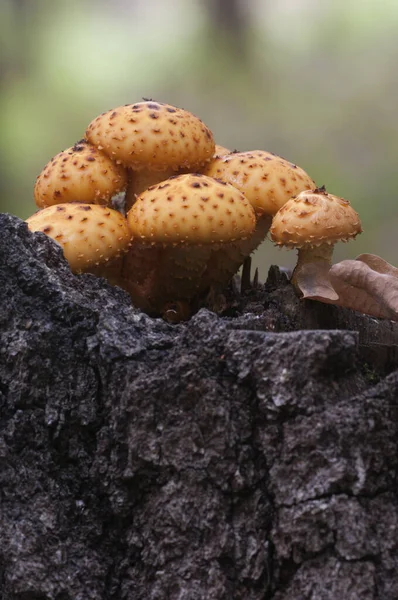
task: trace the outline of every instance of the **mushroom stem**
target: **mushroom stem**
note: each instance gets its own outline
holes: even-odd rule
[[[305,247],[298,249],[298,259],[290,281],[303,298],[309,298],[316,299],[320,296],[327,298],[331,301],[339,299],[330,281],[329,273],[333,251],[333,244],[324,244],[314,247],[303,246]]]
[[[128,176],[128,180],[125,197],[125,209],[127,213],[135,203],[137,196],[150,187],[159,183],[171,177],[177,173],[177,171],[171,168],[161,170],[155,170],[145,169],[137,170],[127,169]]]
[[[211,255],[212,249],[210,245],[193,245],[189,246],[178,246],[165,248],[162,252],[157,270],[157,275],[154,281],[154,285],[151,291],[152,297],[152,301],[157,311],[162,310],[167,302],[174,301],[190,300],[197,295],[203,283],[202,278]]]
[[[166,310],[170,303],[186,302],[195,296],[202,284],[202,276],[209,261],[212,250],[211,245],[200,245],[165,247],[157,245],[133,243],[124,260],[122,278],[120,284],[130,295],[134,304],[150,314],[157,315],[162,314]]]
[[[105,279],[112,285],[116,285],[121,287],[121,274],[124,255],[122,255],[110,260],[107,262],[97,265],[93,265],[86,269],[86,272],[90,273],[97,276]]]
[[[254,231],[249,237],[244,240],[240,241],[238,244],[241,249],[242,253],[246,256],[248,256],[256,250],[260,244],[264,241],[266,237],[272,222],[272,216],[267,214],[256,214],[256,226]]]
[[[256,227],[252,234],[244,239],[239,240],[219,247],[214,250],[210,261],[207,268],[205,280],[209,286],[215,286],[220,289],[225,286],[238,271],[243,264],[246,258],[252,254],[265,239],[272,221],[272,217],[268,215],[264,214],[257,217]]]
[[[296,286],[296,285],[304,266],[309,263],[320,262],[326,262],[329,268],[332,266],[333,245],[329,244],[321,244],[321,245],[314,247],[305,246],[298,249],[298,256],[296,265],[291,278],[291,283]]]

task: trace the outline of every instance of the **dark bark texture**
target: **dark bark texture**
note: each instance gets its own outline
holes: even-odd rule
[[[128,295],[92,275],[72,276],[59,247],[43,234],[31,234],[18,218],[0,215],[0,599],[7,600],[397,600],[398,596],[398,508],[397,485],[398,455],[396,325],[315,303],[298,301],[283,274],[272,268],[268,283],[240,296],[232,291],[224,317],[202,308],[189,322],[176,325],[150,318],[131,307]]]

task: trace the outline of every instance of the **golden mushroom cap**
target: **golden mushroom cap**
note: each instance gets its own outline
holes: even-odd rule
[[[214,158],[216,157],[225,156],[231,154],[232,151],[222,145],[216,144],[215,147],[214,154]]]
[[[242,152],[234,152],[224,156],[219,156],[215,158],[200,171],[205,174],[231,184],[242,192],[252,205],[257,214],[274,215],[289,199],[305,189],[313,189],[316,185],[303,169],[272,153],[260,150]]]
[[[322,188],[301,192],[298,196],[289,200],[274,216],[270,230],[271,239],[277,244],[283,246],[301,248],[307,248],[319,246],[323,244],[333,244],[339,241],[347,241],[362,232],[361,224],[359,216],[347,200],[341,198],[328,193]]]
[[[245,238],[253,232],[255,227],[255,214],[250,204],[241,192],[232,186],[200,174],[186,174],[173,177],[143,192],[127,215],[127,220],[133,235],[147,243],[182,244],[208,244],[224,242]]]
[[[115,210],[98,205],[82,203],[75,203],[71,204],[60,204],[48,207],[39,211],[27,219],[28,226],[31,231],[40,231],[52,238],[62,246],[65,256],[73,272],[78,272],[86,270],[92,266],[101,264],[127,250],[131,239],[131,233],[128,227],[125,217]]]
[[[126,171],[122,165],[116,163],[94,146],[83,140],[73,146],[59,153],[49,161],[37,178],[34,190],[35,203],[40,207],[45,207],[57,204],[76,201],[97,204],[107,204],[113,196],[124,189],[127,184],[127,178]]]
[[[212,133],[199,118],[187,111],[167,104],[149,101],[122,106],[104,113],[92,121],[86,131],[86,138],[113,159],[121,161],[125,166],[135,170],[145,169],[162,170],[169,168],[176,170],[183,168],[189,168],[193,170],[204,164],[213,156],[215,147]]]

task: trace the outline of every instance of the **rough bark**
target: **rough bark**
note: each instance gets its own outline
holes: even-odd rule
[[[186,324],[172,325],[150,318],[131,307],[128,295],[91,275],[72,276],[57,245],[42,234],[30,234],[22,221],[3,214],[0,218],[0,597],[4,600],[240,600],[396,600],[398,596],[397,400],[398,377],[396,356],[388,349],[397,344],[396,325],[315,303],[299,303],[285,277],[274,268],[267,284],[240,296],[232,293],[224,317],[203,309]],[[380,344],[386,353],[382,360],[375,350]]]

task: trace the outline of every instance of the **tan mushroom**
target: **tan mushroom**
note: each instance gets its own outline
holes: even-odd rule
[[[234,152],[214,159],[202,169],[203,173],[231,184],[245,194],[258,216],[264,215],[272,216],[292,197],[304,190],[314,188],[314,181],[298,166],[277,155],[261,150]]]
[[[124,274],[127,281],[131,272],[129,289],[134,301],[153,314],[161,314],[168,302],[184,301],[190,302],[208,287],[209,283],[204,277],[208,262],[214,249],[233,244],[251,234],[255,226],[255,216],[251,205],[241,193],[233,187],[203,175],[187,174],[171,178],[143,192],[127,215],[127,220],[135,240],[125,262]],[[143,269],[147,260],[148,265],[146,277],[142,274],[141,282],[136,279],[137,267]]]
[[[250,237],[234,247],[229,253],[230,269],[231,275],[236,272],[245,259],[254,251],[265,238],[270,226],[274,214],[293,196],[304,190],[314,188],[314,182],[301,168],[278,156],[266,151],[256,150],[257,151],[235,152],[215,158],[201,171],[205,174],[231,184],[242,192],[254,208],[256,215],[256,229]],[[226,253],[223,249],[221,260],[225,263],[227,259]],[[212,264],[217,264],[219,256],[215,255]]]
[[[126,170],[95,147],[82,139],[72,147],[57,154],[44,168],[37,178],[34,190],[35,203],[41,208],[61,203],[80,202],[95,204],[108,204],[113,196],[125,189],[127,184],[127,177]]]
[[[332,301],[338,299],[338,295],[331,284],[328,275],[331,265],[334,244],[340,241],[345,242],[357,236],[362,230],[359,217],[348,201],[328,193],[323,187],[314,190],[301,192],[298,196],[289,200],[274,216],[270,230],[271,238],[277,245],[298,249],[298,261],[292,276],[292,282],[305,298],[327,297]]]
[[[151,101],[147,101],[134,104],[122,106],[104,113],[92,121],[86,131],[87,139],[114,160],[119,161],[129,169],[129,183],[126,195],[126,208],[128,209],[133,205],[136,196],[150,186],[164,180],[182,170],[195,172],[213,157],[215,147],[212,133],[199,118],[187,111],[170,105]]]
[[[232,153],[232,151],[222,145],[216,144],[215,147],[214,154],[213,158],[220,157],[228,155]]]
[[[94,269],[119,256],[128,249],[131,239],[131,234],[125,217],[115,210],[102,206],[83,203],[67,203],[50,206],[39,211],[27,219],[27,225],[31,231],[44,233],[60,244],[72,271],[77,273]]]

